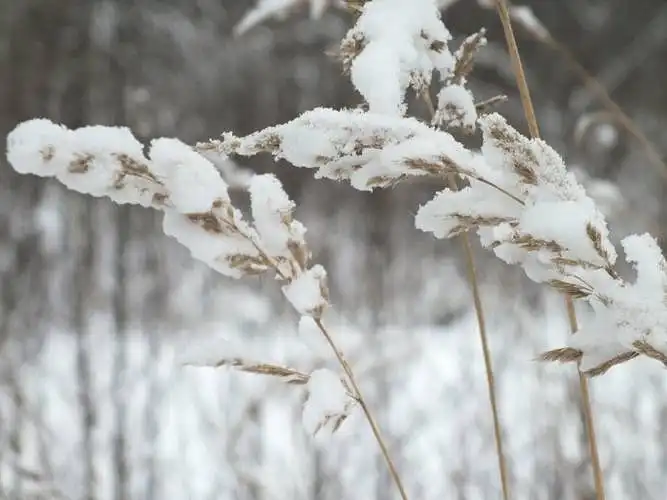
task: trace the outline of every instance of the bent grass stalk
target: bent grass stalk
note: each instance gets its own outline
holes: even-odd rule
[[[334,341],[332,336],[320,318],[312,318],[333,352],[341,368],[345,374],[352,388],[354,398],[359,404],[370,427],[374,437],[377,442],[390,474],[402,500],[409,500],[396,466],[390,454],[385,440],[383,437],[376,420],[371,411],[362,393],[352,369],[343,353]],[[248,238],[279,276],[286,278],[283,274],[278,263],[265,252],[250,238]]]
[[[506,0],[496,0],[497,11],[502,24],[505,37],[522,104],[529,129],[530,135],[534,138],[540,138],[540,133],[528,84],[524,72],[518,47],[514,33]],[[584,375],[578,370],[580,390],[582,398],[584,419],[595,485],[596,500],[605,500],[605,491],[593,419],[588,382]],[[565,300],[571,333],[575,333],[578,328],[576,313],[572,297],[565,295]]]

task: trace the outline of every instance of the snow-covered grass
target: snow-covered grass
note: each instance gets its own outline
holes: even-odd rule
[[[468,38],[456,52],[449,51],[450,33],[442,22],[436,0],[413,0],[408,8],[403,0],[355,1],[356,21],[340,44],[343,67],[365,103],[362,110],[313,109],[288,122],[240,138],[230,133],[192,148],[176,139],[154,139],[147,154],[128,129],[94,126],[71,130],[41,118],[21,123],[8,135],[8,161],[19,172],[54,177],[75,191],[163,211],[163,229],[213,270],[232,278],[268,274],[280,281],[283,295],[301,317],[299,336],[274,337],[266,354],[256,354],[250,339],[238,345],[211,336],[190,350],[192,364],[228,367],[259,376],[252,384],[282,382],[305,400],[301,419],[307,429],[321,437],[324,429],[335,432],[349,454],[362,440],[353,419],[365,417],[399,495],[405,500],[416,490],[420,498],[455,493],[460,472],[474,478],[462,489],[466,498],[483,497],[492,471],[473,459],[484,449],[478,435],[452,436],[450,426],[432,434],[412,452],[412,427],[394,419],[420,406],[411,396],[428,399],[451,397],[454,381],[485,366],[504,499],[510,498],[495,395],[508,389],[494,383],[482,306],[467,233],[478,234],[481,244],[506,263],[520,266],[529,278],[586,305],[582,327],[570,338],[560,324],[563,347],[543,353],[542,361],[574,362],[582,374],[599,375],[624,362],[641,356],[667,363],[667,263],[651,235],[630,235],[621,241],[626,261],[638,271],[635,281],[622,278],[617,268],[618,255],[604,216],[557,152],[536,136],[536,125],[528,115],[534,138],[524,137],[498,114],[489,112],[465,86],[475,53],[485,45],[483,30]],[[224,178],[202,154],[253,156],[265,152],[296,166],[315,170],[315,176],[346,181],[359,190],[393,187],[410,177],[431,177],[449,185],[417,210],[414,226],[441,239],[464,235],[478,328],[481,332],[483,363],[470,363],[471,353],[459,344],[462,330],[472,328],[469,316],[437,335],[430,329],[383,333],[381,351],[360,342],[345,351],[338,340],[357,335],[342,328],[337,336],[325,324],[332,320],[326,269],[312,262],[304,225],[293,218],[294,205],[274,175],[253,175],[244,186],[250,195],[251,220],[233,204]],[[510,406],[516,411],[554,403],[531,393],[549,384],[547,368],[526,368],[517,359],[531,359],[538,350],[534,340],[515,339],[514,361],[497,372],[506,375],[522,369],[539,372],[526,380],[516,373],[509,379],[522,395]],[[365,398],[352,358],[359,357],[372,367],[407,337],[412,354],[386,371],[382,380],[394,389],[390,395],[371,385],[372,398]],[[303,358],[274,359],[287,345],[316,335],[329,349],[329,366],[303,365]],[[276,494],[288,476],[268,473],[263,459],[259,470],[236,470],[235,479],[274,496],[298,496],[296,489]],[[415,467],[421,456],[433,460],[444,435],[448,447],[456,439],[462,456],[455,470],[435,481],[433,464]],[[539,498],[552,484],[535,484],[536,473],[525,475],[534,481],[524,488],[521,474],[539,462],[539,452],[529,459],[519,451],[514,463],[514,495]],[[406,92],[413,92],[430,106],[433,120],[428,124],[408,116]],[[599,484],[600,474],[585,380],[580,382],[594,471]],[[261,395],[243,417],[256,422],[273,418],[271,398]],[[262,2],[257,19],[245,18],[245,29],[295,2]],[[558,438],[555,452],[566,465],[581,458],[580,446],[563,446]],[[505,432],[510,453],[524,444],[524,435],[506,423]],[[371,470],[352,481],[355,497],[375,480]],[[266,455],[259,428],[249,438],[256,457]],[[465,147],[459,135],[481,132],[481,148]],[[401,452],[392,454],[377,422],[381,418]],[[311,2],[311,13],[320,16],[327,2]],[[439,371],[423,375],[428,360],[440,363]],[[347,474],[346,459],[338,456],[336,474]],[[559,484],[566,495],[576,495],[574,482]],[[510,43],[509,13],[499,8]],[[411,465],[399,475],[397,464],[408,456]],[[477,392],[483,374],[476,372],[476,381],[465,384]],[[550,312],[541,330],[550,330],[555,323]],[[429,94],[434,83],[439,88],[436,105]],[[561,416],[560,423],[577,421],[574,414]],[[373,410],[370,401],[382,401],[380,413]],[[192,484],[197,498],[210,495]],[[576,317],[570,307],[570,325],[576,330]],[[466,423],[478,423],[473,411]],[[187,457],[188,447],[174,447]],[[292,422],[292,414],[275,419]],[[510,51],[518,69],[516,48]],[[605,497],[598,483],[596,497]],[[524,105],[530,101],[523,87]]]

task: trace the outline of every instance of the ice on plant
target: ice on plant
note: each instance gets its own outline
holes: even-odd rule
[[[134,137],[129,129],[122,127],[89,126],[71,130],[44,119],[36,119],[19,124],[9,135],[7,141],[7,156],[10,163],[18,172],[55,177],[72,190],[95,196],[107,196],[117,203],[128,203],[152,206],[155,193],[161,192],[161,188],[153,179],[146,175],[148,160],[144,157],[142,145]]]
[[[355,110],[336,110],[319,108],[308,112],[287,123],[268,128],[245,137],[224,135],[222,141],[215,141],[199,147],[214,148],[224,154],[234,154],[249,156],[265,151],[296,166],[319,169],[315,176],[337,180],[349,180],[357,189],[368,190],[378,187],[390,185],[397,180],[407,176],[432,175],[454,166],[475,175],[484,173],[485,165],[475,159],[473,154],[446,132],[435,130],[413,118],[398,118]]]
[[[627,237],[622,240],[622,245],[626,256],[626,260],[634,265],[637,273],[636,286],[646,298],[652,297],[659,302],[663,302],[667,296],[667,264],[658,244],[653,237],[648,234],[641,235],[632,235]]]

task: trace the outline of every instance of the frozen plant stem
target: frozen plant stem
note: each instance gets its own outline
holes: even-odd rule
[[[499,413],[496,396],[495,378],[493,370],[492,361],[486,328],[486,323],[476,270],[476,266],[468,233],[463,233],[460,237],[466,260],[466,265],[471,286],[483,355],[489,400],[491,406],[496,452],[503,495],[503,500],[510,500],[509,485],[507,474],[507,466],[504,451],[501,430]],[[449,182],[452,189],[456,189],[457,187],[454,177],[450,175]]]
[[[408,497],[395,465],[389,453],[388,448],[377,423],[370,410],[357,383],[353,372],[342,351],[338,348],[331,335],[327,329],[319,318],[313,318],[318,328],[321,332],[334,353],[352,388],[354,397],[359,404],[371,428],[373,434],[378,444],[391,476],[398,490],[402,500],[408,500]],[[281,271],[277,262],[270,256],[250,237],[246,236],[257,250],[283,279],[287,278]]]
[[[332,337],[320,319],[315,319],[314,321],[324,336],[327,342],[333,351],[349,382],[356,398],[371,428],[373,434],[379,446],[393,480],[398,490],[402,500],[409,500],[395,465],[389,453],[388,448],[377,423],[370,410],[360,390],[353,372],[343,353],[339,350]]]
[[[523,68],[515,36],[513,30],[509,11],[506,0],[496,0],[497,11],[502,24],[507,45],[521,100],[531,136],[535,138],[541,137],[528,85]],[[588,381],[578,369],[580,388],[586,432],[593,472],[596,496],[596,500],[605,500],[604,486],[592,414]],[[565,299],[570,328],[573,335],[578,329],[578,323],[572,297],[566,294]]]
[[[468,233],[464,232],[459,236],[465,257],[469,280],[471,288],[482,350],[490,405],[491,406],[495,445],[502,491],[504,500],[510,500],[509,483],[507,475],[507,465],[504,453],[499,414],[496,396],[495,377],[493,371],[492,359],[489,345],[485,318],[472,247]],[[430,95],[427,91],[422,94],[432,118],[435,113],[435,108]],[[455,176],[451,174],[447,178],[450,189],[454,191],[458,190]],[[511,198],[516,199],[513,195],[507,193]]]

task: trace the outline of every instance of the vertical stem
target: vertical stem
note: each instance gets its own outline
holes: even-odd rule
[[[469,282],[470,282],[484,361],[489,400],[491,406],[495,445],[502,491],[504,500],[509,500],[510,496],[507,469],[507,464],[504,451],[496,393],[495,378],[493,371],[492,361],[486,328],[486,324],[476,267],[469,236],[465,233],[460,236],[465,256]],[[429,93],[425,92],[423,96],[432,117],[435,113],[435,109]],[[449,175],[448,182],[451,190],[456,191],[458,187],[454,175]]]
[[[496,0],[497,11],[501,21],[513,69],[530,133],[533,138],[540,138],[540,133],[528,85],[523,68],[519,51],[512,27],[510,15],[506,0]],[[605,500],[604,485],[593,420],[588,383],[583,374],[579,371],[580,390],[582,398],[584,419],[592,466],[597,500]],[[571,296],[566,296],[565,298],[571,333],[575,333],[578,328],[576,313]]]
[[[338,347],[328,330],[320,318],[313,318],[318,328],[325,338],[328,344],[334,353],[337,360],[348,380],[354,393],[354,396],[361,407],[367,421],[378,444],[391,476],[398,490],[402,500],[408,500],[408,496],[398,473],[398,471],[389,453],[388,448],[377,423],[369,408],[357,382],[353,371],[342,352]],[[246,236],[259,252],[282,279],[286,279],[279,266],[275,260],[261,248],[261,246],[250,237]]]
[[[339,363],[350,383],[355,396],[371,428],[373,434],[381,450],[389,471],[402,499],[403,500],[409,500],[399,475],[396,467],[389,453],[388,448],[377,423],[370,410],[365,400],[357,383],[353,372],[342,352],[337,346],[330,334],[320,319],[313,319],[334,353]]]
[[[604,482],[599,455],[596,436],[592,414],[592,409],[587,377],[578,370],[579,383],[582,400],[584,421],[589,451],[591,458],[596,495],[596,500],[605,500]],[[573,335],[578,329],[578,325],[573,301],[570,296],[566,296],[566,302],[568,318]]]
[[[479,283],[477,277],[476,268],[469,236],[466,233],[460,236],[466,259],[466,264],[472,291],[484,361],[489,400],[491,406],[496,452],[503,495],[503,500],[509,500],[510,496],[509,489],[509,483],[507,475],[507,466],[504,453],[498,406],[497,403],[494,372],[493,372],[492,361],[486,328],[486,324],[479,287]],[[456,187],[455,183],[450,181]]]

